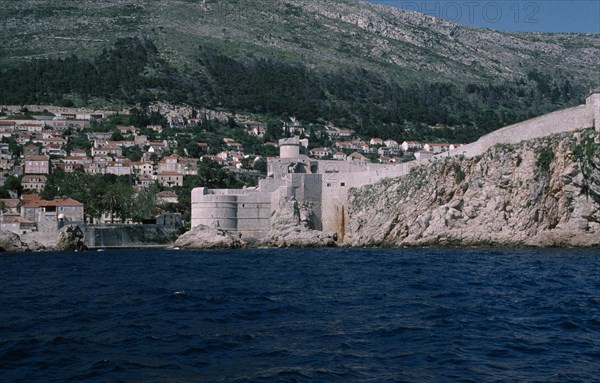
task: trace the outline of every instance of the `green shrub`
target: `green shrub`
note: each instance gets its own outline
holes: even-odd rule
[[[460,165],[461,164],[456,163],[453,163],[452,166],[453,170],[455,174],[455,180],[457,184],[460,184],[465,178],[465,174]]]
[[[541,172],[545,174],[549,172],[551,163],[554,159],[554,150],[550,147],[545,147],[538,151],[536,165]]]

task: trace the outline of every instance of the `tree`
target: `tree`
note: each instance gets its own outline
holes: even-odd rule
[[[152,187],[150,190],[136,194],[131,200],[132,204],[130,211],[131,211],[131,217],[132,221],[140,223],[148,219],[153,217],[154,210],[156,206],[156,193]]]
[[[5,198],[11,198],[10,191],[15,191],[19,196],[22,192],[21,178],[13,176],[9,176],[5,181],[5,183],[0,189],[0,197]]]
[[[241,186],[232,174],[226,171],[216,162],[211,160],[205,159],[199,163],[198,180],[199,186],[203,186],[211,188],[233,188]]]
[[[254,169],[263,173],[267,173],[268,166],[267,161],[261,158],[261,159],[256,160],[254,164]]]
[[[110,140],[113,141],[123,141],[124,139],[123,135],[122,134],[119,130],[114,130],[112,133]]]
[[[114,218],[117,212],[121,211],[124,204],[124,200],[120,190],[117,187],[117,185],[114,185],[106,190],[102,198],[102,204],[105,209],[109,211],[111,220],[111,223],[114,223]]]
[[[123,148],[123,156],[131,160],[132,161],[136,162],[141,160],[143,154],[142,149],[138,146],[130,146],[132,147],[127,147]]]

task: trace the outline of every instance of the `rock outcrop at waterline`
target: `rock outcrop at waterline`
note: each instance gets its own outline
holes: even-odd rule
[[[581,133],[552,136],[515,145],[498,145],[481,156],[470,159],[451,157],[414,168],[408,176],[395,179],[387,179],[376,184],[349,191],[349,226],[348,238],[350,246],[443,246],[448,245],[465,246],[488,245],[513,246],[592,246],[600,244],[600,153],[598,133],[589,130]]]
[[[321,231],[310,229],[312,209],[309,204],[299,203],[295,198],[283,197],[280,202],[279,207],[271,218],[271,229],[265,239],[253,239],[248,242],[243,241],[238,234],[216,228],[212,228],[204,225],[198,225],[178,238],[174,245],[181,248],[196,249],[227,249],[245,247],[330,247],[336,246],[334,235],[330,235]]]
[[[58,238],[55,250],[60,251],[79,251],[87,249],[87,247],[85,244],[85,235],[81,227],[77,225],[68,225],[61,228],[58,233]]]
[[[241,240],[237,235],[227,232],[227,231],[209,227],[204,225],[198,225],[182,235],[176,240],[175,245],[176,247],[189,249],[229,249],[245,247],[246,243]]]
[[[22,242],[20,236],[12,232],[4,231],[0,231],[0,252],[20,252],[29,251],[30,249],[26,243]]]

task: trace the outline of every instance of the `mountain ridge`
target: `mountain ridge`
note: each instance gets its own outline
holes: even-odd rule
[[[377,66],[390,70],[389,64],[405,69],[437,75],[436,80],[458,73],[466,79],[486,79],[496,75],[513,80],[513,74],[526,75],[525,61],[532,58],[540,60],[534,67],[554,70],[571,64],[570,70],[576,79],[600,71],[600,64],[594,59],[600,55],[600,34],[555,34],[503,32],[464,26],[428,15],[378,4],[354,1],[267,0],[207,2],[177,0],[169,2],[154,0],[141,5],[133,0],[108,1],[93,12],[96,2],[83,1],[79,6],[59,1],[48,12],[54,17],[40,15],[40,5],[30,0],[16,3],[3,0],[2,5],[10,10],[2,24],[8,57],[23,35],[33,37],[32,45],[38,39],[53,39],[58,52],[89,44],[113,41],[117,37],[143,35],[154,41],[167,61],[180,61],[189,65],[190,51],[178,47],[193,47],[198,39],[240,48],[243,54],[244,46],[250,46],[256,55],[292,55],[310,67],[317,56],[321,63],[348,64],[353,60],[367,69]],[[39,16],[18,20],[27,11]],[[26,24],[17,33],[6,27]],[[64,21],[69,28],[55,28],[59,23],[51,20]],[[439,59],[428,64],[427,57]],[[474,69],[481,65],[483,74]]]
[[[238,111],[272,114],[293,113],[308,121],[324,120],[361,128],[361,133],[378,133],[384,124],[393,124],[387,130],[398,135],[412,123],[459,125],[484,129],[473,134],[472,138],[504,125],[557,109],[581,103],[586,91],[600,82],[600,34],[558,34],[500,32],[463,26],[434,17],[382,5],[346,0],[311,1],[307,0],[197,1],[177,1],[152,0],[141,4],[133,0],[114,0],[97,4],[89,0],[78,2],[56,1],[43,6],[32,0],[17,2],[2,0],[0,4],[7,10],[1,20],[0,37],[6,42],[0,50],[0,61],[9,66],[45,57],[60,57],[62,61],[41,62],[47,76],[56,76],[52,71],[74,55],[80,60],[91,60],[90,71],[79,75],[98,77],[94,71],[106,56],[119,56],[118,46],[131,47],[135,58],[140,45],[157,58],[147,62],[138,61],[144,68],[124,91],[112,88],[109,93],[97,95],[99,102],[141,104],[155,99]],[[16,103],[34,102],[61,101],[60,94],[80,107],[95,101],[79,91],[90,85],[73,84],[59,89],[30,89],[30,99],[11,100]],[[6,71],[4,76],[36,77],[33,69],[28,72]],[[123,39],[136,38],[140,43],[122,43]]]

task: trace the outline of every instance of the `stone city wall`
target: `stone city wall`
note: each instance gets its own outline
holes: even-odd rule
[[[466,145],[446,153],[440,154],[440,156],[457,155],[462,154],[468,157],[474,157],[482,154],[491,147],[497,144],[516,144],[522,141],[538,138],[554,134],[585,129],[594,127],[594,113],[592,109],[585,105],[579,106],[554,112],[500,129],[484,136],[474,143]]]
[[[352,172],[340,172],[328,173],[323,176],[322,205],[322,213],[323,231],[329,233],[337,233],[340,240],[344,242],[346,230],[349,224],[348,217],[348,190],[351,188],[356,188],[375,183],[385,178],[392,178],[406,175],[416,163],[412,162],[392,165],[365,164],[364,168],[360,171]]]
[[[269,161],[268,177],[260,182],[256,189],[230,190],[209,190],[205,188],[194,189],[192,193],[192,227],[202,224],[234,231],[257,238],[264,237],[270,229],[270,219],[284,198],[294,197],[298,202],[310,207],[312,214],[311,227],[329,233],[336,233],[343,243],[349,223],[348,218],[348,190],[377,182],[385,178],[399,177],[408,174],[411,168],[430,159],[399,164],[380,165],[358,160],[350,161],[315,160],[299,154],[299,146],[294,148],[292,141],[288,140],[282,143],[282,157]],[[520,142],[553,134],[595,127],[600,129],[600,94],[592,93],[583,105],[555,112],[503,128],[482,137],[476,142],[432,158],[462,154],[468,157],[480,155],[496,144],[516,144]]]

